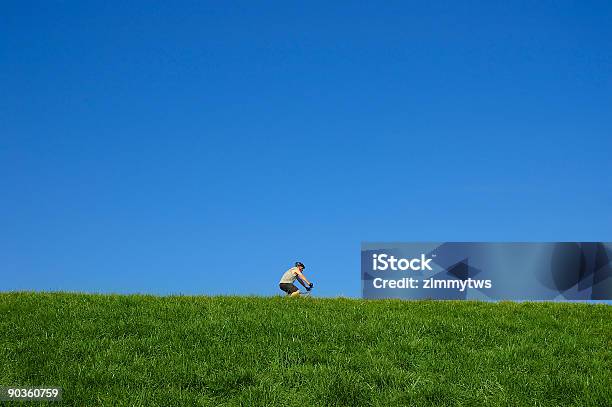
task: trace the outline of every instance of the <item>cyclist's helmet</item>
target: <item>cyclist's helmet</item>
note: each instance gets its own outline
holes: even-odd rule
[[[305,268],[304,264],[298,261],[299,262],[295,262],[295,267],[301,267],[305,269]]]

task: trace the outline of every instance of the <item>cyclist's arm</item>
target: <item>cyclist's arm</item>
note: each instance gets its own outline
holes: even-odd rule
[[[311,284],[305,276],[301,272],[297,271],[295,273],[298,278],[298,280],[305,288]]]

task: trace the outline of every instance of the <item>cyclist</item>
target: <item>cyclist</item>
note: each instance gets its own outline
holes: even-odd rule
[[[294,297],[300,295],[299,289],[294,285],[296,279],[305,287],[308,292],[313,288],[313,284],[310,282],[308,280],[303,273],[303,271],[305,268],[304,264],[299,261],[295,263],[295,266],[286,271],[283,275],[279,283],[279,286],[282,291],[286,292],[288,296]]]

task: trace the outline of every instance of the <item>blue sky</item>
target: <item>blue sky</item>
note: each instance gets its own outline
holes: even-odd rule
[[[300,2],[133,2],[128,4],[84,2],[4,2],[0,20],[0,290],[64,290],[94,292],[276,295],[279,276],[296,260],[302,260],[320,295],[360,295],[359,253],[361,241],[559,241],[612,241],[612,3],[600,1],[489,2]]]

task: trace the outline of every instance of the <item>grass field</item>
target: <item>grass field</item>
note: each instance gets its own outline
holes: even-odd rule
[[[372,301],[349,299],[304,299],[236,297],[173,297],[64,294],[0,293],[0,386],[25,386],[54,385],[64,387],[63,402],[43,405],[106,406],[271,405],[311,406],[316,405],[405,405],[612,406],[612,306],[588,304]]]

